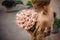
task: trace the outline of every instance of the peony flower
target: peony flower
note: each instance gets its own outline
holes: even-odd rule
[[[31,28],[32,26],[33,28],[33,26],[37,20],[37,12],[33,11],[35,10],[28,9],[24,9],[26,10],[19,11],[16,15],[16,21],[17,25],[21,28],[23,28],[27,30]]]

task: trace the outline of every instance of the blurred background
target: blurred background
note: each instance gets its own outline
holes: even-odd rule
[[[31,0],[0,0],[0,40],[29,40],[30,38],[29,32],[28,34],[24,29],[19,28],[16,24],[16,13],[23,9],[30,8],[32,8],[32,5]],[[56,17],[54,20],[54,29],[51,35],[47,37],[47,40],[60,40],[60,0],[51,0],[51,6],[54,12],[54,14],[55,12],[57,16]]]

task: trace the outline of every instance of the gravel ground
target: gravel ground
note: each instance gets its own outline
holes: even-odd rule
[[[0,13],[0,31],[1,31],[0,37],[1,37],[1,40],[29,40],[30,38],[29,34],[25,30],[18,27],[16,24],[16,22],[15,22],[16,20],[15,20],[16,14],[17,12],[10,12],[10,13]],[[60,38],[59,38],[60,36],[59,35],[60,35],[60,32],[56,34],[52,34],[52,35],[48,37],[49,40],[59,40]],[[59,36],[59,37],[58,37]]]

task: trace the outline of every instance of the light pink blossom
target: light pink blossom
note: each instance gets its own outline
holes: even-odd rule
[[[28,9],[24,9],[26,10],[19,11],[16,15],[16,22],[19,27],[22,28],[27,29],[25,30],[32,28],[30,27],[34,27],[33,26],[37,20],[37,12],[33,11],[35,10]]]

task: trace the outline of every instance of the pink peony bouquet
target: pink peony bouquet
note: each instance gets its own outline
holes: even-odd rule
[[[32,26],[33,28],[33,26],[37,20],[37,12],[31,9],[24,9],[26,10],[19,11],[16,15],[16,21],[17,25],[21,28],[23,28],[27,30],[31,28]]]

